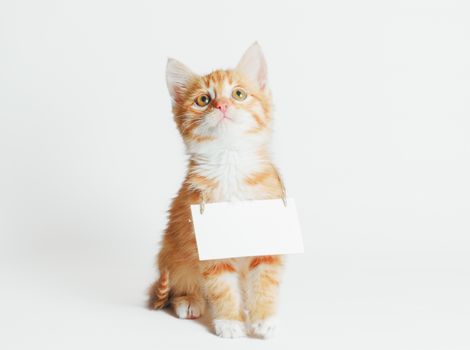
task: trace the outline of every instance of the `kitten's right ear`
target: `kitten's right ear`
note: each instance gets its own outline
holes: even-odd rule
[[[190,70],[190,69],[180,62],[173,58],[169,58],[167,63],[166,72],[166,80],[168,89],[172,99],[175,103],[179,100],[178,98],[185,90],[190,80],[198,76]]]

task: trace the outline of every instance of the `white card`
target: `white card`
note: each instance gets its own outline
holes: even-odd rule
[[[226,202],[210,203],[206,204],[204,212],[200,214],[200,205],[191,205],[192,218],[200,260],[221,259],[235,257],[271,255],[299,253],[303,253],[303,244],[298,217],[294,200],[289,198],[285,207],[281,199]]]

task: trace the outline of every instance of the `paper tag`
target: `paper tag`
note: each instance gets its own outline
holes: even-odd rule
[[[299,253],[303,253],[303,244],[298,217],[294,200],[289,198],[285,207],[281,199],[241,201],[231,202],[207,203],[201,215],[199,205],[191,205],[192,218],[200,260],[221,259],[235,257],[271,255]]]

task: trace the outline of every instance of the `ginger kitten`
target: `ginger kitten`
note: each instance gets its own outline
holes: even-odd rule
[[[171,304],[178,317],[188,319],[198,318],[206,310],[206,301],[212,315],[215,333],[219,336],[230,338],[244,336],[247,332],[260,337],[270,337],[275,329],[274,317],[276,310],[282,260],[282,256],[265,256],[199,261],[189,205],[209,202],[282,198],[284,193],[282,183],[270,158],[268,149],[271,135],[271,96],[267,84],[267,66],[260,47],[256,42],[245,53],[236,68],[232,70],[217,70],[207,75],[201,76],[194,73],[181,63],[173,59],[168,60],[166,75],[168,88],[172,99],[174,119],[183,138],[189,158],[187,175],[169,210],[169,219],[157,260],[160,276],[150,289],[149,306],[157,310]]]

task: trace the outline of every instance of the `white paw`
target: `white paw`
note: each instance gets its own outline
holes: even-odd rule
[[[201,316],[202,312],[201,308],[197,303],[193,304],[191,304],[186,300],[182,300],[177,302],[174,306],[175,312],[178,317],[182,319],[195,319]]]
[[[277,328],[277,320],[274,318],[270,318],[265,320],[254,322],[250,325],[250,330],[253,335],[263,338],[270,338],[274,336],[276,328]]]
[[[244,323],[240,321],[232,320],[215,319],[213,322],[216,335],[225,338],[237,338],[241,337],[246,336]]]

